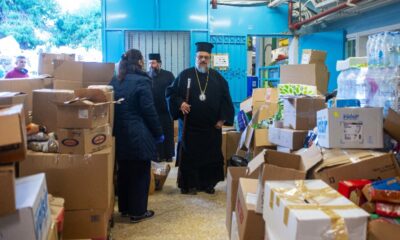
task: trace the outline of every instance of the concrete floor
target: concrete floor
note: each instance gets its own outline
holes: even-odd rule
[[[173,168],[170,173],[162,191],[158,191],[149,197],[149,206],[148,208],[155,211],[155,217],[151,219],[137,224],[133,224],[115,214],[115,225],[112,231],[112,237],[116,240],[178,240],[228,240],[227,231],[225,225],[226,197],[226,182],[222,182],[217,185],[215,194],[211,195],[204,193],[198,193],[196,196],[182,195],[176,185],[177,168]]]

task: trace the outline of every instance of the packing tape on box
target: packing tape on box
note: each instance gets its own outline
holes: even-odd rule
[[[321,205],[321,201],[316,200],[316,198],[324,198],[325,203],[337,198],[342,197],[338,192],[329,187],[318,189],[308,189],[303,180],[295,181],[295,187],[290,189],[286,188],[279,188],[271,189],[270,196],[270,208],[273,209],[274,204],[274,199],[276,199],[276,205],[280,206],[280,198],[292,202],[299,203],[299,205],[289,205],[284,208],[284,224],[288,225],[289,216],[290,210],[294,209],[301,210],[319,210],[325,213],[330,219],[331,223],[331,227],[325,234],[332,237],[336,240],[348,240],[348,232],[343,218],[334,211],[337,210],[348,210],[358,208],[355,204],[339,205]],[[304,205],[304,203],[308,203],[308,205]],[[276,192],[276,198],[274,197]]]

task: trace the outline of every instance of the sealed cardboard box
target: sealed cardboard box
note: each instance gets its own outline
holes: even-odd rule
[[[237,195],[239,180],[239,178],[250,178],[255,179],[259,176],[257,170],[253,170],[253,174],[249,174],[248,169],[249,168],[243,167],[228,167],[227,180],[227,188],[226,221],[226,226],[229,233],[231,232],[232,216],[232,212],[234,211],[236,204]],[[258,167],[254,167],[258,170],[261,165],[259,165]]]
[[[360,148],[364,149],[379,148],[383,148],[383,115],[382,108],[331,108],[327,109],[324,109],[317,112],[318,142],[320,146],[327,148]]]
[[[37,175],[16,179],[16,205],[17,211],[14,213],[6,216],[0,217],[0,235],[4,239],[22,239],[43,240],[47,240],[47,234],[48,234],[51,222],[50,212],[47,195],[47,191],[45,174],[42,173]]]
[[[70,90],[65,90],[43,89],[33,90],[33,101],[32,118],[32,122],[38,124],[43,125],[47,127],[48,132],[52,132],[56,131],[57,127],[57,107],[55,103],[62,102],[70,100],[74,98],[74,92]]]
[[[99,83],[108,84],[111,80],[114,74],[115,66],[113,63],[107,63],[87,62],[69,61],[55,60],[54,71],[54,77],[59,80],[75,81],[80,82],[89,83]],[[97,84],[90,84],[95,85]]]
[[[107,95],[101,90],[97,89],[79,89],[74,91],[74,93],[77,98],[77,100],[66,102],[61,102],[57,103],[57,128],[93,128],[104,125],[109,123],[110,117],[110,103],[107,99]]]
[[[307,85],[316,86],[319,93],[324,95],[327,91],[328,82],[329,78],[329,74],[325,65],[320,63],[318,64],[308,64],[286,65],[282,65],[280,69],[280,84],[302,84]]]
[[[305,130],[296,130],[281,128],[270,127],[269,130],[269,141],[274,144],[288,148],[291,150],[297,150],[303,147],[304,141],[309,131]]]
[[[378,219],[374,220],[373,220],[368,223],[368,240],[397,240],[400,235],[400,225],[391,223],[383,220]]]
[[[260,169],[258,178],[256,207],[256,212],[262,214],[263,210],[263,206],[264,186],[265,181],[282,180],[301,180],[305,179],[307,170],[304,165],[302,157],[298,155],[294,154],[287,154],[272,150],[268,150],[261,153],[264,160],[264,165]]]
[[[327,56],[327,52],[318,50],[308,49],[303,49],[302,55],[301,64],[310,64],[317,63],[324,64]]]
[[[306,181],[267,181],[265,184],[265,191],[263,216],[267,225],[267,231],[270,239],[295,240],[319,240],[323,236],[336,236],[331,238],[341,239],[358,240],[366,239],[367,225],[369,214],[341,195],[321,180],[310,180]]]
[[[112,140],[111,129],[108,123],[106,125],[91,129],[58,129],[57,134],[59,142],[59,152],[65,154],[86,154],[96,152],[106,148],[111,147]]]
[[[38,75],[46,74],[52,76],[54,71],[54,60],[58,60],[73,61],[75,60],[75,54],[68,54],[60,53],[62,54],[48,53],[40,53],[39,56]]]
[[[240,178],[237,198],[235,211],[239,232],[239,239],[244,240],[248,240],[253,239],[255,240],[260,239],[260,240],[264,239],[264,227],[265,223],[263,217],[259,214],[255,212],[256,192],[258,180],[252,179]]]
[[[28,105],[27,100],[27,94],[20,92],[0,92],[0,105],[11,105],[22,104],[24,105],[24,109],[27,109]]]
[[[7,165],[1,166],[0,164],[0,187],[1,191],[0,198],[0,217],[9,214],[14,213],[16,210],[15,188],[15,178],[14,165]]]
[[[324,159],[313,171],[313,177],[324,181],[336,190],[340,181],[356,179],[384,179],[397,176],[399,175],[398,167],[395,158],[393,154],[370,151],[358,151],[352,152],[343,150],[341,154],[336,152],[333,154],[324,154]]]
[[[63,238],[68,239],[106,239],[108,231],[108,223],[111,215],[110,210],[98,209],[86,209],[88,210],[83,210],[65,211],[65,226],[63,234]]]
[[[25,159],[26,153],[26,132],[24,114],[23,110],[23,106],[20,104],[9,107],[0,107],[0,131],[2,135],[0,139],[0,163],[8,163],[12,162],[21,161]]]
[[[113,181],[114,159],[110,148],[101,151],[86,155],[51,154],[47,153],[37,153],[29,151],[27,155],[27,159],[20,164],[20,175],[25,176],[41,172],[46,173],[47,183],[49,191],[52,195],[65,198],[65,210],[92,209],[106,209],[110,204],[113,193]]]
[[[391,109],[390,108],[387,116],[384,122],[384,128],[387,133],[393,138],[397,141],[400,142],[400,127],[399,129],[400,123],[400,114],[397,113]]]
[[[313,129],[316,125],[316,115],[318,111],[326,107],[324,98],[312,97],[287,97],[283,99],[283,106],[284,104],[283,113],[284,118],[283,120],[283,124],[285,128],[289,128],[299,130],[308,130]]]
[[[48,88],[52,88],[52,79],[50,78],[23,78],[21,79],[1,79],[0,84],[0,91],[21,92],[27,94],[26,101],[27,106],[25,108],[25,113],[32,111],[33,102],[32,97],[32,91],[38,89]]]

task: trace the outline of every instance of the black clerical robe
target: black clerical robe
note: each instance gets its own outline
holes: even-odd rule
[[[209,187],[214,187],[218,181],[224,180],[223,165],[223,157],[221,149],[222,139],[222,130],[215,128],[216,123],[221,120],[227,125],[232,125],[234,117],[234,109],[229,91],[228,82],[216,71],[210,68],[209,73],[199,73],[194,67],[182,71],[166,92],[167,101],[170,113],[174,119],[179,119],[181,123],[184,117],[179,108],[186,98],[186,92],[188,79],[191,79],[188,104],[191,104],[191,110],[187,117],[184,139],[180,135],[180,144],[182,144],[182,149],[181,158],[179,163],[180,173],[178,177],[178,186],[181,188],[196,188],[200,190]],[[203,91],[205,95],[205,100],[203,101],[199,98]]]
[[[171,72],[162,69],[155,75],[151,76],[153,81],[153,95],[155,107],[157,111],[159,118],[163,131],[165,138],[164,142],[157,144],[158,157],[160,161],[164,159],[166,160],[171,159],[175,154],[174,147],[174,132],[173,121],[169,114],[165,97],[165,92],[168,86],[172,83],[175,78]]]

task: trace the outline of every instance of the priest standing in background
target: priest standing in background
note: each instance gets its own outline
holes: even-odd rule
[[[174,130],[173,121],[170,116],[167,107],[165,96],[165,92],[167,87],[172,83],[175,78],[172,73],[161,68],[161,61],[160,54],[156,53],[149,53],[149,70],[148,74],[152,79],[152,86],[154,103],[156,108],[163,131],[165,138],[164,142],[157,144],[158,157],[157,162],[165,162],[163,161],[171,162],[175,154],[174,147]]]
[[[197,191],[203,191],[210,194],[214,194],[214,188],[218,182],[224,180],[224,173],[223,168],[224,162],[221,148],[222,142],[222,125],[233,125],[234,113],[234,109],[229,91],[228,83],[221,74],[214,70],[209,68],[211,52],[213,45],[207,42],[198,42],[196,45],[196,53],[195,66],[182,71],[174,81],[171,86],[167,88],[166,95],[168,105],[171,116],[175,119],[179,119],[181,128],[185,114],[187,117],[183,138],[180,130],[179,143],[177,158],[179,162],[178,186],[183,194],[197,194]],[[189,100],[186,102],[188,79],[190,79]]]

